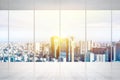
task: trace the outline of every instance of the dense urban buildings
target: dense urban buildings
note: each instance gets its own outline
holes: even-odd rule
[[[74,37],[61,38],[57,36],[53,36],[50,38],[50,42],[43,41],[41,42],[31,43],[33,42],[25,43],[19,43],[21,42],[15,43],[10,42],[8,46],[8,43],[1,43],[0,46],[0,61],[3,62],[107,62],[116,61],[120,61],[120,41],[116,42],[113,42],[112,45],[109,43],[105,43],[95,42],[91,40],[92,41],[75,41]]]

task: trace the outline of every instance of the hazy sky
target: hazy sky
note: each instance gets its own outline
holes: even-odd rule
[[[31,10],[11,10],[9,13],[9,19],[10,41],[32,41],[33,39],[33,30],[34,26],[33,21],[34,23],[33,11]],[[111,14],[109,10],[88,10],[87,13],[86,25],[87,27],[87,38],[88,40],[101,41],[110,41],[111,39]],[[36,41],[49,40],[51,36],[59,36],[60,31],[59,28],[59,11],[57,10],[36,10],[35,15],[35,37]],[[62,10],[61,13],[61,36],[63,37],[74,36],[76,39],[83,40],[85,39],[85,14],[84,10]],[[8,35],[8,12],[4,10],[2,11],[0,11],[0,41],[7,41]],[[114,9],[113,14],[113,21],[112,19],[113,25],[113,40],[117,40],[116,41],[120,40],[120,11],[115,11]]]

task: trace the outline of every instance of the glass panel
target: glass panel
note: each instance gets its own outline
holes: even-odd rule
[[[6,10],[0,10],[0,62],[8,62],[8,54],[9,56],[8,50],[9,52],[8,43],[8,11]]]
[[[9,33],[10,37],[10,50],[9,48],[10,53],[9,51],[10,57],[10,62],[32,62],[34,59],[33,43],[33,11],[27,10],[28,11],[21,10],[17,11],[17,10],[12,11],[12,9],[9,13],[9,19],[10,35]]]
[[[53,61],[58,61],[59,53],[58,47],[59,45],[59,38],[58,40],[59,36],[59,11],[57,10],[36,10],[35,15],[35,42],[36,40],[35,47],[36,54],[35,57],[35,61],[38,62],[51,61],[55,62]],[[58,42],[55,42],[55,38],[57,38],[56,41]]]
[[[106,10],[96,10],[92,11],[94,10],[90,10],[88,11],[87,12],[87,25],[86,23],[87,27],[87,48],[86,61],[89,62],[110,62],[111,58],[111,12]]]
[[[115,10],[111,13],[113,13],[112,17],[113,15],[113,21],[112,19],[113,24],[112,31],[113,29],[112,34],[112,38],[113,48],[113,52],[112,57],[113,55],[112,60],[115,61],[120,61],[120,11],[118,10]]]
[[[82,62],[84,61],[85,51],[85,11],[83,10],[62,10],[61,13],[61,55],[60,57],[65,61],[72,62],[76,61],[75,62],[83,61]]]

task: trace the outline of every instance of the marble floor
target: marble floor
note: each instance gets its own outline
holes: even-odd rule
[[[86,63],[73,63],[69,62],[67,63],[57,62],[53,63],[49,62],[41,63],[23,63],[19,62],[21,63],[0,63],[0,80],[120,80],[120,63],[118,62],[106,63],[102,63],[98,62],[94,63],[84,62]]]

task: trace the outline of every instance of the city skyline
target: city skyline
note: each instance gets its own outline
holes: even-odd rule
[[[65,38],[61,38],[57,36],[52,36],[50,39],[50,43],[46,41],[42,42],[37,42],[33,43],[29,42],[24,43],[18,42],[12,43],[12,42],[8,44],[9,43],[0,43],[0,61],[3,62],[119,62],[120,60],[120,41],[112,43],[113,44],[112,47],[110,43],[102,43],[91,41],[86,41],[88,42],[82,41],[78,41],[76,42],[74,37],[73,36]]]

